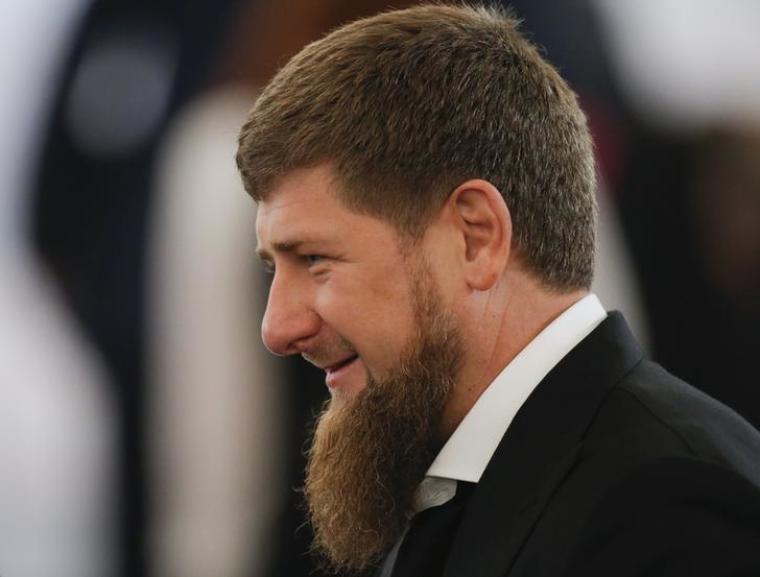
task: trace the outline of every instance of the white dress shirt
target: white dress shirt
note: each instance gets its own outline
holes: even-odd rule
[[[456,493],[457,481],[478,482],[517,412],[543,378],[578,344],[606,318],[607,314],[596,295],[589,294],[568,308],[538,334],[502,371],[481,395],[443,447],[428,470],[415,495],[414,510],[418,513],[428,508],[441,505],[452,499]],[[391,574],[396,557],[404,535],[387,556],[379,576],[385,577]]]
[[[427,508],[440,505],[453,498],[456,491],[456,481],[479,482],[482,474],[517,412],[535,388],[556,364],[597,327],[606,317],[606,313],[596,295],[590,293],[567,309],[546,327],[507,365],[482,394],[443,447],[430,467],[415,496],[415,511],[419,512]]]
[[[589,294],[567,309],[538,334],[499,374],[475,403],[438,454],[417,489],[413,506],[416,513],[441,505],[453,499],[457,489],[457,481],[478,482],[517,412],[541,381],[572,349],[592,332],[608,316],[595,294]],[[381,577],[390,577],[397,555],[406,534],[406,530],[386,557],[378,574]]]

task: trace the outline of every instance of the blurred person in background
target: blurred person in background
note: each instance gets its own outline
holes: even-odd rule
[[[0,125],[3,129],[0,144],[0,357],[0,574],[21,577],[109,577],[117,574],[116,466],[115,453],[118,438],[114,420],[115,407],[109,390],[110,378],[102,361],[67,306],[61,291],[33,248],[31,229],[32,199],[54,88],[76,29],[87,9],[87,1],[62,3],[40,0],[19,3],[5,2],[0,7]]]
[[[310,453],[305,490],[317,548],[331,569],[393,575],[637,575],[644,568],[694,575],[738,575],[760,569],[754,545],[760,537],[760,435],[738,415],[647,361],[618,313],[607,315],[590,289],[594,257],[594,163],[584,117],[568,87],[517,32],[514,20],[495,11],[429,6],[356,22],[305,48],[280,71],[258,100],[241,132],[238,163],[248,192],[258,201],[257,230],[259,253],[274,274],[262,330],[267,348],[280,355],[298,354],[325,371],[332,398],[318,421]]]
[[[652,351],[656,358],[691,383],[734,408],[756,427],[760,427],[760,390],[756,385],[756,358],[760,345],[760,310],[757,305],[760,288],[757,283],[760,181],[757,171],[757,135],[760,130],[760,77],[756,74],[760,40],[755,27],[760,18],[760,3],[744,0],[721,4],[708,0],[645,0],[633,3],[594,0],[589,4],[599,23],[614,82],[619,88],[620,129],[626,150],[616,188],[617,202],[641,286],[649,321]]]
[[[147,424],[151,442],[149,457],[152,503],[149,513],[152,574],[157,576],[240,577],[262,574],[271,558],[273,520],[283,495],[283,459],[286,368],[265,353],[255,321],[263,315],[267,282],[250,255],[256,240],[250,227],[251,213],[233,164],[235,135],[252,95],[239,85],[213,86],[175,117],[164,141],[157,171],[156,196],[152,222],[148,325],[150,329],[149,378],[150,418]]]
[[[229,21],[240,2],[196,2],[191,6],[173,0],[143,1],[97,0],[83,5],[66,48],[60,51],[60,70],[44,92],[51,105],[39,119],[44,129],[30,192],[30,231],[36,251],[60,294],[62,303],[101,362],[113,411],[105,418],[117,441],[107,449],[114,477],[100,486],[115,498],[110,504],[91,490],[86,500],[90,508],[109,504],[108,521],[114,546],[112,552],[100,547],[114,573],[132,577],[173,572],[184,566],[173,557],[197,544],[198,520],[184,496],[202,482],[214,487],[217,507],[204,517],[209,532],[229,537],[230,546],[202,554],[206,563],[195,565],[207,574],[239,574],[228,569],[250,564],[248,551],[242,561],[232,536],[243,530],[229,518],[229,510],[237,507],[240,515],[255,516],[255,507],[239,494],[237,478],[248,478],[248,472],[222,464],[223,474],[215,478],[212,472],[220,465],[198,444],[189,481],[178,480],[177,470],[187,474],[188,449],[173,445],[178,433],[193,422],[212,424],[226,405],[211,405],[206,418],[197,417],[193,382],[185,383],[186,395],[175,393],[183,384],[174,377],[193,360],[200,376],[209,374],[204,364],[225,363],[209,350],[205,356],[187,348],[170,371],[165,360],[185,333],[202,336],[215,330],[192,325],[192,316],[182,325],[164,322],[176,308],[161,314],[153,304],[165,302],[158,286],[176,286],[179,292],[171,302],[180,305],[194,296],[173,281],[187,269],[167,267],[162,278],[151,277],[153,259],[170,252],[171,233],[151,235],[154,206],[157,222],[166,221],[162,186],[169,180],[160,166],[166,132],[177,112],[209,81]],[[238,376],[231,366],[207,386],[228,392]],[[251,439],[233,427],[212,441],[223,445],[229,438]],[[234,403],[243,414],[251,405],[244,395]],[[150,457],[166,454],[165,446],[172,445],[174,454],[159,461]],[[21,26],[18,30],[37,41],[46,34],[30,34]],[[188,420],[180,424],[172,416],[185,413]],[[225,517],[226,532],[219,529],[218,517]],[[87,469],[74,465],[66,468],[83,474]],[[183,434],[186,443],[196,443],[197,437]],[[194,523],[180,527],[177,518]],[[214,234],[208,226],[197,234]],[[106,574],[93,564],[94,575]],[[152,417],[168,418],[160,425]],[[227,558],[218,566],[220,553]]]

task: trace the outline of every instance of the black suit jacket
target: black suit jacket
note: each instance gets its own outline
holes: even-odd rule
[[[517,414],[467,503],[448,550],[443,575],[447,577],[652,576],[760,576],[760,434],[738,415],[645,359],[620,314],[613,313],[569,354],[542,381]]]

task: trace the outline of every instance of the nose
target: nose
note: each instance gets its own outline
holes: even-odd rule
[[[319,331],[320,321],[319,317],[309,306],[308,294],[294,283],[288,284],[286,279],[275,274],[270,290],[266,309],[262,323],[262,338],[265,345],[272,353],[282,356],[296,354],[305,350],[307,344]]]

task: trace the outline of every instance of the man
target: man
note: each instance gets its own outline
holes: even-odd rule
[[[266,346],[278,355],[299,354],[323,370],[332,398],[318,422],[310,451],[305,492],[317,550],[331,569],[399,576],[746,575],[760,572],[760,436],[737,415],[645,360],[619,313],[607,314],[589,290],[594,261],[595,185],[592,147],[585,121],[571,90],[518,32],[514,19],[493,9],[434,5],[386,13],[345,26],[305,48],[280,71],[260,96],[242,130],[237,160],[248,192],[257,200],[258,253],[274,274],[262,331]]]

